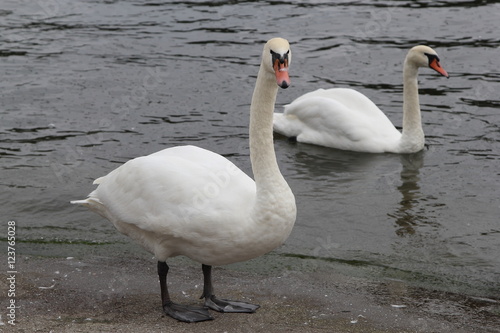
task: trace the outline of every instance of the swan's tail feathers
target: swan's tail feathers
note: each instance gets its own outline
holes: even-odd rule
[[[104,204],[96,197],[91,196],[86,199],[80,200],[74,200],[69,202],[72,204],[83,205],[91,210],[108,219],[107,210]]]
[[[273,118],[273,130],[278,133],[287,137],[297,137],[301,132],[296,116],[292,115],[286,115],[282,113],[274,113]]]
[[[95,185],[96,185],[100,184],[105,177],[105,176],[101,177],[100,177],[94,180],[93,183]]]
[[[69,202],[72,204],[88,205],[89,203],[89,199],[87,198],[88,199],[80,200],[73,200]]]
[[[90,208],[92,206],[98,205],[102,205],[101,201],[97,198],[93,197],[91,197],[81,200],[74,200],[69,202],[72,204],[76,204],[85,206]]]
[[[88,197],[88,198],[81,200],[73,200],[69,202],[72,204],[76,204],[85,206],[90,208],[95,206],[98,205],[103,205],[101,201],[95,196],[95,191],[91,193],[90,193]],[[93,184],[97,185],[101,183],[105,176],[98,178],[93,181]]]

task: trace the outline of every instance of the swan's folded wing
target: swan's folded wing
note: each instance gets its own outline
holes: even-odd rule
[[[352,124],[354,113],[343,104],[334,99],[320,96],[310,96],[310,97],[298,100],[286,106],[284,114],[289,123],[289,127],[295,127],[296,132],[300,127],[300,133],[297,134],[299,140],[303,142],[320,143],[325,143],[331,141],[336,142],[340,139],[344,138],[351,141],[358,141],[361,134],[353,129]]]
[[[90,194],[90,199],[95,198],[101,202],[109,212],[110,220],[133,224],[141,229],[176,236],[176,234],[185,234],[196,231],[187,229],[202,226],[207,223],[217,224],[225,222],[228,217],[244,214],[255,198],[255,183],[230,161],[219,155],[203,149],[194,147],[177,147],[173,150],[168,149],[146,156],[131,160],[101,179],[98,188]]]
[[[378,149],[379,139],[389,137],[399,138],[400,134],[381,110],[368,98],[355,90],[342,88],[336,88],[327,90],[321,89],[308,93],[296,99],[291,104],[286,105],[280,126],[293,130],[299,142],[311,143],[348,150],[357,150],[357,145],[374,145],[374,151]]]

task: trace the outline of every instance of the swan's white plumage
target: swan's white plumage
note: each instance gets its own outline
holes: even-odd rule
[[[278,87],[276,83],[270,49],[282,55],[289,51],[288,41],[281,39],[272,39],[265,46],[252,102],[250,137],[252,168],[256,177],[256,183],[231,162],[220,155],[198,147],[190,146],[173,147],[145,156],[133,159],[95,181],[98,186],[86,199],[71,202],[84,205],[111,221],[119,231],[135,240],[162,262],[171,256],[184,255],[207,265],[221,265],[250,259],[266,253],[281,245],[289,235],[295,221],[296,211],[294,196],[278,169],[272,141],[272,114]]]
[[[227,159],[210,151],[194,146],[181,146],[163,150],[150,155],[131,160],[107,175],[96,180],[99,185],[97,189],[91,193],[85,203],[90,208],[112,221],[119,231],[138,241],[144,247],[158,256],[161,260],[185,251],[187,239],[197,239],[201,243],[209,239],[220,244],[236,241],[235,236],[243,227],[239,221],[240,216],[249,215],[256,192],[254,181]],[[157,248],[157,235],[161,235],[162,242],[170,243],[167,249]],[[192,248],[188,256],[196,258]],[[184,250],[178,249],[180,245]]]
[[[429,67],[431,59],[428,55],[437,57],[435,51],[426,46],[420,45],[411,49],[405,59],[403,75],[404,83],[404,110],[403,133],[399,132],[381,110],[366,96],[352,89],[345,88],[321,89],[304,94],[285,106],[283,113],[274,113],[274,130],[278,133],[290,137],[296,137],[298,142],[314,144],[346,150],[375,153],[391,152],[396,153],[412,153],[421,150],[424,146],[424,136],[420,119],[420,109],[418,99],[417,74],[418,67]],[[447,72],[442,69],[438,61],[431,67],[441,74],[447,76]]]
[[[274,130],[279,133],[291,137],[296,137],[299,142],[315,144],[347,150],[358,151],[383,152],[400,139],[401,134],[379,108],[369,99],[364,95],[352,89],[340,88],[327,89],[320,89],[304,94],[286,106],[283,114],[274,113]],[[352,124],[358,124],[354,128]]]

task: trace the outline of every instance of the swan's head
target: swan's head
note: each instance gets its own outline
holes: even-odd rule
[[[290,46],[287,40],[282,38],[274,38],[265,43],[262,59],[265,70],[275,75],[278,86],[282,88],[287,88],[290,84],[290,79],[288,73],[288,69],[291,62],[291,55]]]
[[[428,67],[434,70],[449,79],[448,73],[441,67],[439,58],[436,52],[431,48],[427,46],[423,45],[419,45],[412,48],[409,52],[406,59],[407,62],[411,62],[418,67]]]

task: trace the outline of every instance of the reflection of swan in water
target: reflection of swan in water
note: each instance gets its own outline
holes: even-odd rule
[[[426,217],[416,213],[414,210],[418,208],[418,203],[421,196],[419,183],[420,179],[419,175],[421,167],[423,166],[423,152],[419,152],[414,154],[410,154],[400,155],[402,167],[400,175],[402,184],[397,187],[402,196],[398,210],[393,214],[387,214],[394,218],[397,225],[396,234],[400,236],[410,235],[415,233],[414,227],[418,224],[418,220],[426,219]]]
[[[292,145],[296,146],[291,151],[290,161],[295,161],[291,165],[287,164],[282,167],[289,168],[288,174],[293,173],[297,179],[306,179],[314,181],[318,177],[330,177],[333,179],[339,179],[343,181],[347,173],[359,175],[363,177],[370,177],[370,181],[375,182],[379,176],[372,171],[377,170],[385,170],[387,165],[394,164],[398,157],[397,155],[385,154],[371,154],[354,152],[350,151],[336,150],[316,145],[311,145],[285,140],[276,140],[277,145]],[[286,146],[280,150],[287,151]]]
[[[347,204],[353,209],[370,209],[371,205],[378,204],[381,219],[384,215],[389,217],[388,221],[394,221],[397,235],[401,236],[414,234],[416,226],[428,220],[425,210],[427,206],[423,201],[420,189],[420,170],[423,165],[424,151],[412,154],[393,155],[389,154],[367,154],[347,151],[333,150],[324,147],[299,143],[294,143],[293,156],[288,157],[295,163],[283,163],[285,173],[298,184],[294,186],[298,195],[313,196],[319,193],[340,206],[336,208],[342,210],[342,205]],[[315,205],[325,214],[329,215],[329,209],[322,207],[326,202],[309,202],[306,211]],[[346,213],[342,219],[352,219],[354,215]],[[288,145],[290,142],[277,140],[276,144]],[[284,146],[280,151],[286,151]],[[378,198],[374,199],[375,194]]]

